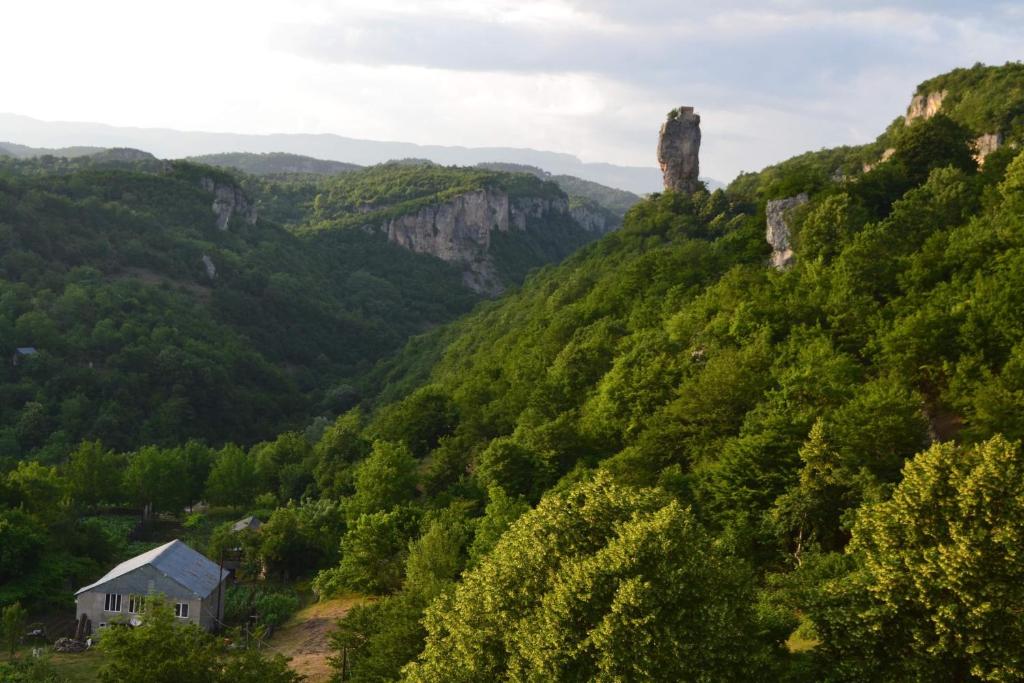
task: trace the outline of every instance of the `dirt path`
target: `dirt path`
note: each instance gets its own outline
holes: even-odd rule
[[[350,608],[362,602],[362,598],[347,597],[334,599],[314,604],[300,611],[272,637],[269,643],[274,650],[292,658],[290,664],[292,669],[307,677],[307,683],[323,683],[329,680],[333,672],[327,660],[331,654],[328,636],[334,630],[337,620],[346,614]]]

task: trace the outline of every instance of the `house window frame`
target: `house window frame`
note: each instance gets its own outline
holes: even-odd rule
[[[189,618],[189,602],[176,602],[174,609],[176,618],[185,619]]]
[[[128,597],[127,613],[132,614],[141,614],[144,610],[144,598],[140,595],[130,594]]]
[[[120,613],[122,605],[122,595],[118,593],[104,593],[104,612],[115,613]]]

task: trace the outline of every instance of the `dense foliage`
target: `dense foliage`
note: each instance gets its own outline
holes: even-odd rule
[[[341,411],[359,399],[352,387],[371,364],[412,336],[467,310],[478,298],[463,286],[459,271],[436,259],[415,254],[388,243],[384,236],[360,230],[309,230],[300,237],[265,219],[250,225],[237,209],[228,230],[217,231],[206,182],[232,189],[238,181],[231,175],[206,167],[147,159],[104,166],[94,156],[69,160],[47,157],[32,161],[0,160],[0,347],[6,360],[0,366],[0,459],[16,459],[32,454],[54,462],[85,438],[124,450],[145,443],[171,445],[192,438],[249,443],[279,432],[318,410]],[[270,217],[321,226],[321,213],[343,222],[359,196],[389,203],[389,212],[409,211],[405,196],[433,201],[487,182],[523,193],[558,194],[558,189],[531,178],[469,169],[392,165],[349,174],[351,181],[241,179],[260,205],[270,206]],[[512,284],[537,264],[560,258],[587,239],[578,227],[554,224],[497,241],[501,274]],[[16,348],[32,348],[32,355],[16,354]]]
[[[631,210],[621,231],[530,278],[522,290],[412,344],[381,374],[389,384],[363,438],[398,438],[419,457],[419,494],[375,515],[442,509],[454,515],[474,504],[468,521],[488,549],[471,557],[472,540],[454,539],[433,551],[468,568],[429,602],[411,582],[411,554],[405,563],[406,582],[389,597],[346,619],[338,642],[353,680],[559,679],[682,676],[667,665],[628,675],[615,667],[649,665],[658,657],[633,644],[620,662],[611,648],[631,634],[602,639],[616,613],[600,596],[625,591],[632,569],[618,568],[641,551],[574,551],[581,534],[565,519],[532,541],[521,535],[548,505],[563,512],[590,481],[612,482],[631,495],[652,486],[689,508],[697,526],[754,569],[746,584],[760,593],[754,640],[770,650],[794,626],[818,647],[781,658],[783,671],[768,677],[819,680],[1011,680],[1023,653],[1014,630],[1022,599],[1015,591],[1014,511],[1020,450],[993,437],[1021,438],[1019,357],[1024,331],[1018,299],[1024,239],[1024,156],[1010,145],[977,166],[969,144],[979,132],[953,113],[893,126],[880,140],[895,152],[865,173],[859,166],[882,150],[843,150],[811,154],[740,181],[726,193],[654,196]],[[807,191],[811,202],[790,214],[798,263],[783,273],[765,267],[763,201]],[[503,516],[512,528],[496,540],[487,518],[511,498],[540,505],[515,523],[523,509]],[[671,623],[654,600],[635,617],[654,628]],[[670,630],[685,644],[704,643],[681,623]],[[708,675],[707,681],[749,677],[735,667]],[[417,417],[405,432],[391,428],[395,414]],[[671,570],[686,571],[685,550],[673,550]],[[419,447],[421,433],[434,433],[434,447]],[[585,528],[596,533],[601,515],[591,515]],[[647,514],[640,504],[629,512],[638,523]],[[661,585],[654,568],[641,585]],[[722,567],[707,581],[729,581]],[[428,523],[408,537],[427,539]]]
[[[738,180],[727,191],[655,194],[630,209],[621,230],[528,277],[520,290],[418,338],[373,374],[381,391],[356,409],[339,400],[328,418],[253,445],[132,447],[106,451],[104,445],[84,442],[67,464],[22,463],[5,475],[0,536],[0,576],[13,577],[56,553],[47,537],[80,543],[98,530],[72,520],[79,506],[129,502],[174,512],[199,499],[261,514],[267,524],[257,533],[215,530],[209,549],[242,548],[242,577],[309,578],[319,597],[356,592],[376,596],[349,611],[332,637],[339,679],[358,681],[623,680],[1008,681],[1022,677],[1020,560],[1024,363],[1024,155],[1013,141],[978,165],[970,143],[981,132],[955,108],[906,126],[900,119],[871,147],[812,153]],[[426,200],[452,170],[400,163],[410,187],[369,184],[377,171],[345,174],[319,207]],[[769,268],[764,221],[765,201],[801,192],[810,200],[787,215],[797,260],[785,271]],[[15,436],[47,433],[36,408],[17,419]],[[92,493],[93,483],[120,476],[120,485]],[[19,582],[10,599],[37,596]],[[1009,66],[1002,76],[1017,84],[1019,69]],[[1016,86],[1000,81],[1019,109]]]

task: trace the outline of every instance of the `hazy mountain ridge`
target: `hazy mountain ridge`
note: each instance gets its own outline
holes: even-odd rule
[[[401,158],[426,158],[444,165],[471,166],[481,162],[521,163],[542,168],[554,174],[567,174],[641,194],[661,189],[661,176],[656,168],[620,166],[605,163],[583,162],[571,154],[523,148],[491,147],[474,148],[455,146],[423,145],[411,143],[363,140],[331,134],[244,134],[182,131],[156,128],[118,127],[101,124],[72,122],[48,122],[10,113],[0,113],[0,139],[18,140],[19,144],[50,148],[77,146],[84,141],[99,147],[129,147],[148,150],[160,158],[180,158],[223,153],[227,150],[234,152],[265,153],[281,152],[362,165],[371,165]]]
[[[189,161],[212,166],[232,168],[254,175],[274,175],[297,174],[331,175],[358,170],[363,167],[356,164],[321,159],[295,154],[280,152],[253,153],[239,152],[226,152],[224,153],[187,157]]]

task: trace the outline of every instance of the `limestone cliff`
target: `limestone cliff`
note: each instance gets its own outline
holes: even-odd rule
[[[492,250],[494,233],[525,233],[534,226],[553,219],[575,224],[566,198],[512,197],[505,191],[497,188],[483,188],[464,193],[442,203],[425,206],[413,212],[390,219],[379,227],[391,242],[415,252],[433,256],[463,268],[463,282],[472,290],[488,296],[500,294],[506,288],[498,271]]]
[[[943,103],[947,95],[947,91],[941,91],[914,95],[908,108],[904,118],[905,124],[909,124],[916,119],[920,118],[925,119],[930,118],[940,111]]]
[[[258,218],[258,213],[256,207],[237,186],[217,182],[209,177],[204,177],[199,181],[203,189],[214,194],[214,198],[211,208],[216,217],[216,225],[219,230],[227,230],[231,217],[237,213],[241,216],[250,224],[255,224]]]
[[[585,230],[594,234],[602,235],[615,229],[619,226],[620,222],[614,214],[607,210],[595,205],[580,204],[570,208],[570,216]]]
[[[948,94],[946,90],[914,95],[904,117],[904,125],[909,125],[918,120],[926,120],[940,112]],[[979,165],[983,165],[986,157],[1001,147],[1004,140],[1003,133],[998,132],[982,134],[973,141],[974,156]],[[864,172],[868,172],[880,163],[887,161],[896,150],[887,147],[878,163],[867,163],[863,165]]]
[[[683,106],[670,112],[668,118],[661,126],[657,150],[657,159],[662,171],[665,189],[690,193],[699,189],[699,150],[701,139],[700,116],[694,113],[693,107]]]
[[[974,140],[974,157],[979,165],[983,165],[986,157],[1000,148],[1004,142],[1004,137],[1001,132],[984,134]]]
[[[792,235],[786,220],[786,215],[789,210],[808,202],[809,198],[807,193],[801,193],[795,196],[778,200],[769,201],[766,206],[767,223],[766,228],[766,239],[772,247],[771,265],[778,270],[783,270],[790,266],[796,258],[792,248]]]

